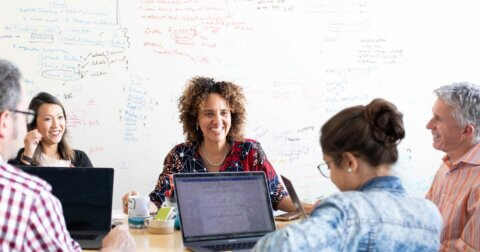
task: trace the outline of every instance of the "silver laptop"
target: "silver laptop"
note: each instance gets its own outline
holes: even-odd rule
[[[187,173],[174,175],[174,181],[184,246],[199,251],[248,250],[254,246],[258,239],[266,234],[275,230],[275,226],[269,193],[266,182],[265,174],[261,172],[231,172],[212,173],[207,172],[203,173]]]
[[[52,186],[52,192],[61,202],[66,225],[71,237],[78,242],[83,249],[99,249],[103,238],[111,229],[112,200],[114,172],[113,168],[82,168],[60,167],[39,167],[23,166],[19,168],[26,172],[42,178]]]
[[[281,176],[281,177],[290,196],[290,197],[296,208],[296,212],[299,216],[300,219],[304,219],[307,218],[307,215],[295,190],[291,181],[282,175]]]

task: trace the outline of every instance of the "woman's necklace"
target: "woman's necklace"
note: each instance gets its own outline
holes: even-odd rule
[[[212,162],[210,160],[207,155],[205,149],[204,144],[203,142],[201,148],[203,153],[206,160],[210,165],[214,167],[218,167],[222,165],[224,162],[229,151],[229,149],[228,147],[223,158],[221,162],[217,164],[215,164]]]

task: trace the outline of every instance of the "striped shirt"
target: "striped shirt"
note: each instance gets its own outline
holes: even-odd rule
[[[442,246],[440,251],[480,251],[480,144],[477,144],[462,157],[452,162],[446,155],[443,159],[443,163],[437,172],[431,187],[425,198],[432,200],[438,207],[444,221],[444,228],[441,237]]]
[[[51,194],[51,186],[44,181],[36,177],[27,174],[5,163],[0,155],[0,251],[81,251],[80,246],[70,236],[66,228],[61,205],[58,199]]]

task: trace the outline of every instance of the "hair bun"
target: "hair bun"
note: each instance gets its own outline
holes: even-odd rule
[[[366,106],[364,112],[364,116],[370,126],[371,131],[373,136],[375,140],[383,144],[384,146],[389,147],[396,146],[400,140],[405,137],[405,131],[403,125],[403,115],[397,110],[396,106],[389,102],[383,99],[378,98],[373,100]]]

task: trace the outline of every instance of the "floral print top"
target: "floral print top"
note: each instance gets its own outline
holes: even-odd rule
[[[220,168],[220,172],[263,171],[266,176],[268,188],[269,188],[272,207],[276,209],[279,202],[288,194],[284,187],[280,182],[278,177],[274,169],[268,160],[263,150],[257,141],[249,139],[242,141],[236,141],[230,142],[231,149]],[[186,142],[175,146],[168,154],[165,159],[163,171],[160,175],[154,190],[150,194],[151,201],[160,207],[166,196],[172,195],[173,187],[173,174],[180,173],[208,172],[199,152],[200,143]]]

